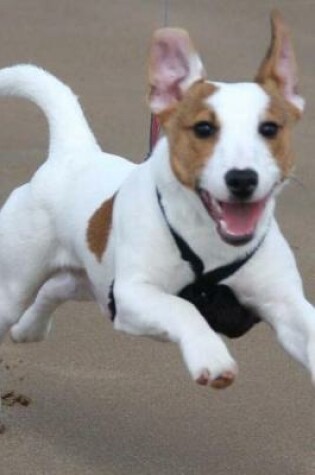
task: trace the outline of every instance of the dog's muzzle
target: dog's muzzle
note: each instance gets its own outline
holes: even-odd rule
[[[212,196],[210,192],[202,187],[198,187],[196,191],[200,197],[202,202],[210,216],[215,221],[219,235],[226,242],[233,245],[242,245],[247,243],[254,237],[257,227],[262,216],[271,193],[269,193],[263,198],[256,201],[252,199],[258,184],[259,180],[257,172],[249,168],[241,170],[237,169],[232,169],[225,174],[225,182],[230,195],[229,199],[225,201],[219,200]]]

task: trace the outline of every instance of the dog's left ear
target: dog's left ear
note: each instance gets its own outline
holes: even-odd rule
[[[294,51],[292,45],[288,28],[283,21],[279,11],[274,10],[271,15],[271,19],[272,37],[270,46],[265,58],[262,63],[255,78],[258,83],[268,87],[268,85],[275,86],[284,97],[294,108],[299,116],[303,112],[305,103],[303,98],[298,93],[297,69]]]
[[[202,63],[192,44],[189,36],[184,30],[171,28],[163,28],[155,32],[152,43],[149,59],[149,102],[152,112],[159,115],[161,119],[163,114],[172,110],[182,98],[185,91],[195,82],[205,78],[205,71]]]

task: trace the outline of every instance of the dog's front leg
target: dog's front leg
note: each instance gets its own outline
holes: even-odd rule
[[[264,309],[259,313],[263,318],[270,323],[275,330],[279,341],[286,351],[310,371],[313,383],[315,384],[315,309],[305,298],[302,292],[292,288],[288,288],[287,296],[279,292],[279,299],[273,302],[270,306],[266,305]]]
[[[297,360],[305,366],[311,373],[313,381],[315,385],[315,311],[313,306],[301,295],[295,295],[290,297],[278,311],[278,318],[273,319],[278,338],[283,347]]]
[[[274,223],[262,247],[252,260],[231,283],[234,289],[244,304],[254,308],[261,318],[268,322],[275,330],[279,341],[286,351],[308,369],[311,373],[314,384],[315,382],[315,308],[305,299],[302,283],[293,254],[288,244]]]
[[[192,377],[200,384],[210,384],[215,388],[224,388],[232,383],[237,371],[236,364],[222,340],[208,325],[193,305],[175,296],[167,294],[155,286],[143,283],[127,282],[116,281],[114,288],[117,312],[114,325],[116,329],[125,331],[134,335],[162,336],[179,344],[185,362]]]

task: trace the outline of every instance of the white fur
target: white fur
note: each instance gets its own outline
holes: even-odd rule
[[[232,247],[221,240],[212,221],[197,195],[177,181],[170,165],[168,144],[165,138],[160,140],[150,160],[137,166],[123,159],[101,152],[83,116],[77,101],[69,89],[51,75],[33,66],[17,66],[0,71],[0,94],[16,94],[33,100],[45,111],[50,125],[51,141],[48,159],[29,183],[14,191],[2,209],[0,216],[0,333],[2,338],[10,328],[15,341],[33,341],[45,337],[50,327],[51,312],[61,303],[69,299],[95,299],[103,311],[107,312],[109,287],[113,279],[117,310],[114,328],[134,334],[168,338],[178,344],[191,375],[195,380],[208,373],[211,382],[227,373],[235,375],[236,364],[221,337],[211,329],[193,305],[177,297],[176,293],[194,277],[189,265],[182,260],[166,225],[156,199],[156,186],[160,190],[168,219],[204,262],[206,271],[228,263],[255,247],[261,236],[269,230],[263,245],[251,260],[230,279],[230,284],[242,301],[259,311],[260,316],[274,327],[281,343],[293,356],[304,364],[315,379],[315,311],[305,299],[294,259],[273,218],[273,197],[255,238],[243,247]],[[222,173],[240,159],[251,163],[255,153],[262,151],[256,164],[266,190],[271,181],[277,179],[277,167],[257,137],[256,128],[258,116],[269,103],[257,86],[235,85],[236,95],[230,86],[224,86],[217,95],[210,99],[223,123],[222,138],[204,176],[208,186],[215,189],[219,182],[218,195],[222,192]],[[87,238],[89,219],[102,203],[117,191],[112,228],[107,248],[100,262],[89,248]],[[239,126],[243,133],[235,136],[231,123],[231,97],[243,104]],[[239,150],[234,149],[236,139]]]
[[[259,124],[263,121],[271,99],[258,84],[248,83],[239,83],[233,84],[214,83],[218,90],[207,100],[207,104],[215,110],[219,121],[222,125],[222,137],[215,148],[213,155],[203,173],[201,183],[205,185],[205,188],[210,190],[213,197],[221,201],[226,201],[230,198],[224,179],[225,173],[233,168],[242,169],[249,168],[257,172],[259,179],[258,185],[252,198],[253,201],[261,199],[270,193],[275,184],[280,181],[280,171],[265,141],[258,133]]]

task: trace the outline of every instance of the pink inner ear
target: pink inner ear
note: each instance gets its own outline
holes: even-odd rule
[[[156,44],[153,51],[153,58],[154,70],[153,79],[155,87],[165,89],[172,87],[177,84],[187,76],[189,72],[189,66],[182,51],[178,47],[170,43],[162,42]]]
[[[151,92],[151,106],[154,112],[158,112],[171,107],[182,98],[181,83],[189,76],[190,72],[189,58],[190,52],[186,37],[181,37],[177,35],[168,34],[167,37],[158,39],[152,48],[151,55],[151,68],[150,72]]]
[[[277,68],[277,72],[281,80],[283,93],[288,102],[292,104],[297,108],[300,113],[304,110],[305,103],[303,98],[298,94],[298,83],[296,67],[294,55],[290,41],[288,36],[284,35],[282,39],[281,49],[280,51],[276,68]]]
[[[289,101],[293,99],[297,92],[297,80],[294,59],[290,43],[287,37],[284,37],[279,57],[277,69],[280,77],[282,79],[283,83],[284,90],[283,91],[285,96]]]

